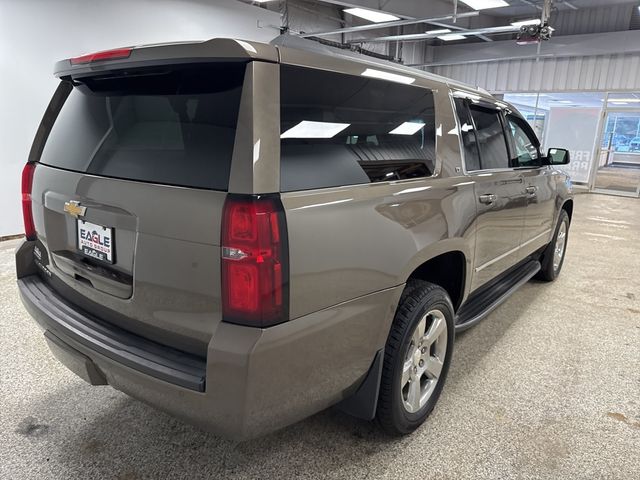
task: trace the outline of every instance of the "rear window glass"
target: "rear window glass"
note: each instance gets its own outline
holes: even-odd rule
[[[40,159],[41,163],[69,170],[102,176],[172,185],[221,190],[227,190],[245,66],[242,62],[157,70],[137,70],[84,79],[73,88],[52,128]]]
[[[281,66],[281,190],[289,191],[425,177],[433,175],[435,163],[435,118],[433,93],[428,89],[364,77],[290,66]]]

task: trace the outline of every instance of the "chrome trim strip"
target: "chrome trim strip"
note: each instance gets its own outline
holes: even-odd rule
[[[533,242],[539,238],[550,233],[552,230],[550,229],[548,229],[546,230],[532,238],[520,245],[520,248],[524,247],[529,244]]]
[[[475,268],[475,272],[478,272],[503,259],[512,254],[541,237],[550,233],[552,229],[548,229],[543,232],[530,239],[518,246]]]

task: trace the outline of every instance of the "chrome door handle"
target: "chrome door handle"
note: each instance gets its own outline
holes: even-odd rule
[[[488,204],[494,203],[497,199],[497,196],[494,194],[484,194],[479,196],[479,200],[481,203]]]
[[[527,186],[526,188],[526,192],[531,195],[535,195],[537,191],[537,187],[535,186]]]

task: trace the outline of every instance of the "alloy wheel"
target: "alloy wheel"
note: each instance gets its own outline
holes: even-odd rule
[[[559,229],[554,248],[553,265],[554,272],[557,272],[564,256],[566,246],[567,232],[567,222],[563,221]]]
[[[402,403],[406,411],[410,413],[416,413],[425,405],[435,389],[441,374],[447,349],[447,325],[444,314],[440,310],[434,309],[426,313],[416,325],[408,347],[403,366],[401,382],[401,389]]]

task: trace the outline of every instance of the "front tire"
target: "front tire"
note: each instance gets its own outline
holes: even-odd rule
[[[559,275],[565,258],[570,222],[569,216],[565,210],[562,210],[560,214],[554,235],[552,240],[546,248],[542,255],[541,262],[541,268],[536,277],[541,280],[549,282],[554,281]]]
[[[376,416],[380,425],[388,434],[399,435],[410,433],[423,423],[433,410],[443,388],[451,360],[455,335],[454,328],[454,310],[447,292],[439,286],[421,280],[411,280],[407,284],[400,301],[385,348],[384,361]]]

